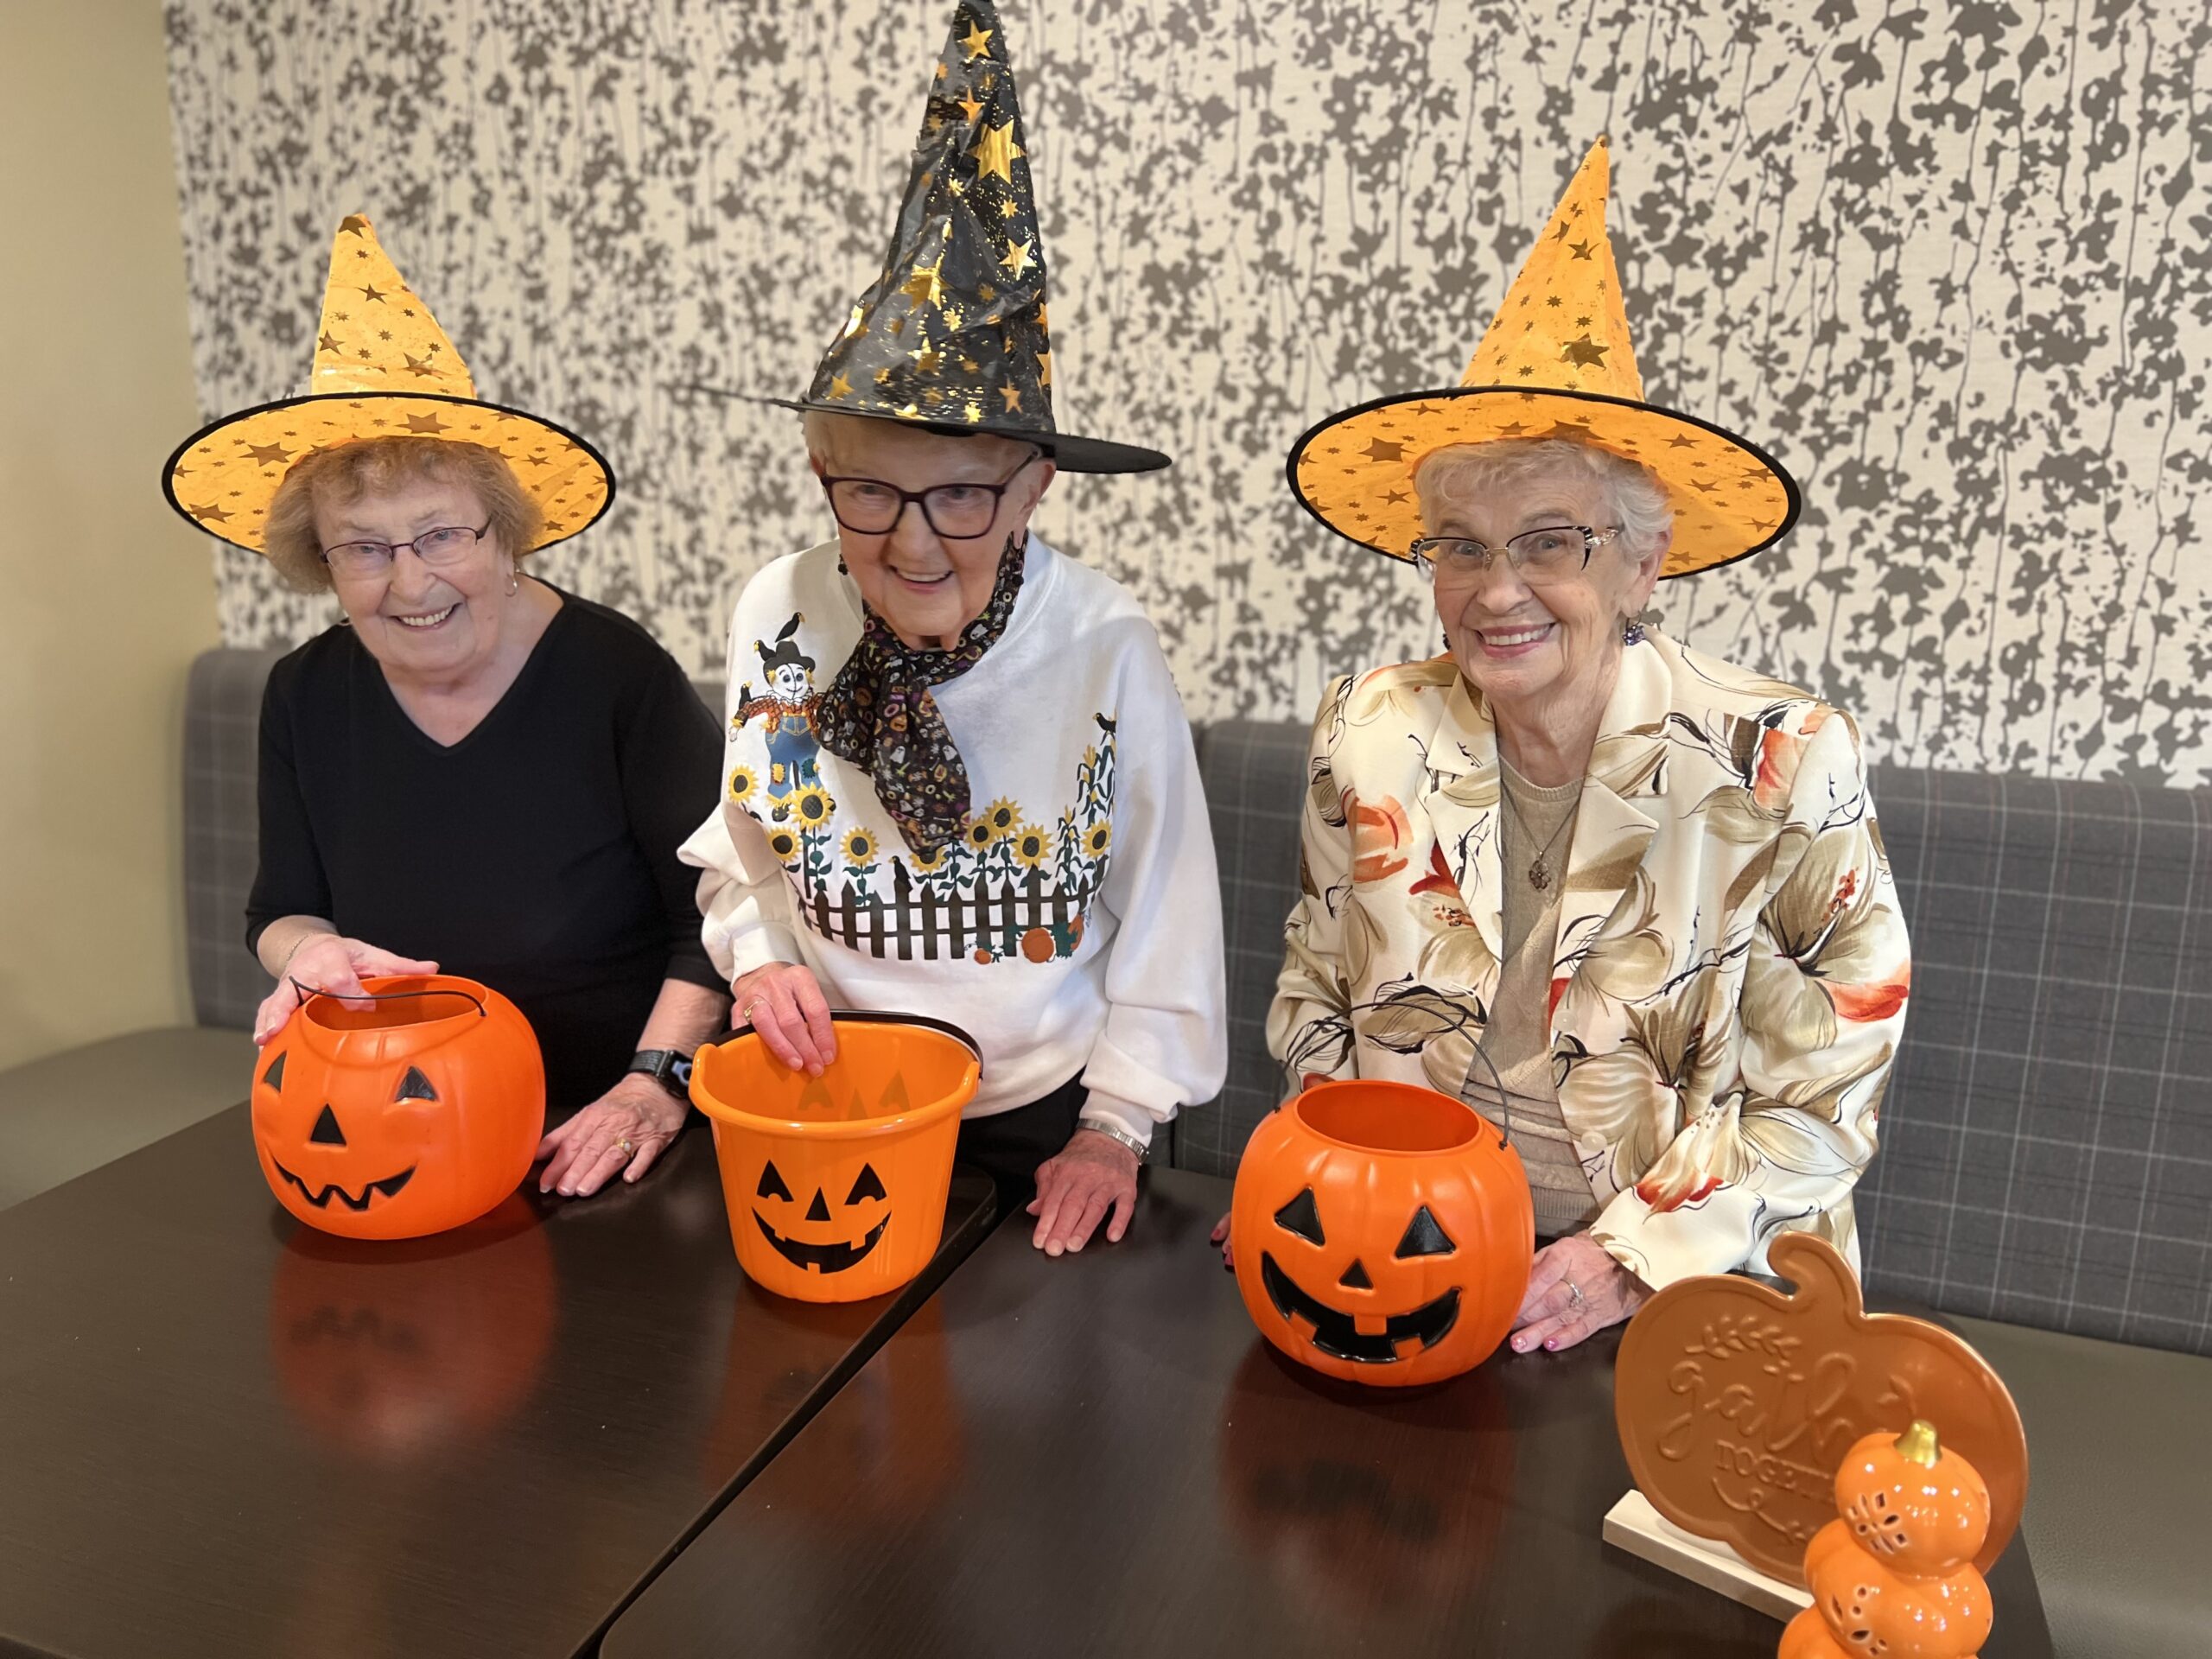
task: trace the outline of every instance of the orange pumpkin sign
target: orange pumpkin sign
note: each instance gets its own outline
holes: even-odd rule
[[[441,1232],[483,1216],[514,1191],[528,1172],[543,1128],[544,1084],[540,1051],[526,1020],[510,1001],[472,981],[450,976],[372,978],[363,982],[372,1006],[355,1008],[321,994],[312,995],[260,1054],[251,1096],[253,1136],[264,1177],[283,1207],[308,1225],[348,1237],[391,1239]]]
[[[1290,1357],[1333,1376],[1375,1385],[1407,1386],[1443,1381],[1482,1363],[1506,1334],[1526,1289],[1534,1254],[1533,1205],[1521,1160],[1496,1128],[1461,1103],[1435,1091],[1391,1082],[1339,1081],[1315,1084],[1263,1118],[1247,1145],[1236,1178],[1231,1211],[1237,1285],[1254,1321],[1266,1338]]]
[[[1835,1517],[1838,1472],[1867,1436],[1881,1431],[1894,1438],[1920,1417],[1954,1425],[1960,1448],[1987,1478],[1987,1532],[1970,1555],[1986,1571],[2013,1535],[2025,1497],[2028,1453],[2018,1412],[2002,1381],[1963,1339],[1921,1319],[1865,1313],[1856,1276],[1834,1249],[1808,1233],[1787,1232],[1769,1247],[1771,1269],[1796,1287],[1790,1295],[1735,1275],[1687,1279],[1661,1291],[1629,1324],[1616,1359],[1616,1412],[1624,1452],[1640,1491],[1665,1519],[1698,1535],[1723,1541],[1763,1573],[1804,1585],[1808,1544]],[[1896,1524],[1924,1535],[1925,1516],[1900,1513]]]
[[[1989,1637],[1993,1616],[1986,1582],[1971,1563],[1986,1541],[1991,1508],[1988,1488],[1970,1462],[1942,1446],[1932,1425],[1917,1420],[1901,1435],[1873,1433],[1852,1448],[1835,1479],[1835,1499],[1842,1516],[1815,1534],[1805,1554],[1806,1576],[1815,1600],[1786,1627],[1777,1659],[1858,1659],[1858,1656],[1883,1655],[1897,1659],[1972,1659]]]

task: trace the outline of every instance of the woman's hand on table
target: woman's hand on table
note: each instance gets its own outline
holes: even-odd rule
[[[547,1161],[540,1177],[540,1192],[559,1192],[563,1197],[590,1197],[619,1171],[629,1184],[641,1179],[681,1130],[689,1109],[643,1073],[626,1075],[598,1100],[543,1136],[534,1159]]]
[[[1126,1232],[1136,1200],[1138,1160],[1135,1153],[1109,1136],[1079,1128],[1062,1151],[1037,1168],[1037,1194],[1026,1209],[1038,1218],[1032,1243],[1052,1256],[1082,1249],[1103,1219],[1107,1219],[1107,1242],[1118,1243]]]
[[[365,995],[361,980],[375,976],[435,974],[437,963],[399,957],[359,940],[328,931],[309,934],[293,949],[283,964],[275,989],[259,1004],[252,1037],[257,1046],[266,1046],[284,1027],[302,1000],[299,986],[343,998],[358,999]]]
[[[784,1065],[818,1077],[836,1056],[836,1042],[830,1011],[815,976],[805,966],[778,963],[751,970],[732,981],[731,1026],[751,1025],[770,1051]]]
[[[1573,1235],[1558,1239],[1536,1253],[1526,1293],[1510,1341],[1515,1352],[1524,1353],[1541,1346],[1551,1351],[1571,1347],[1600,1330],[1630,1318],[1654,1293],[1587,1235]]]

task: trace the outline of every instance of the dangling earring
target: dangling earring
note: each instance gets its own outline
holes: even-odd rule
[[[1633,646],[1644,641],[1647,631],[1647,620],[1654,621],[1657,620],[1654,613],[1648,610],[1637,615],[1624,617],[1621,632],[1621,642],[1624,647]]]
[[[513,596],[518,593],[519,582],[518,568],[511,563],[506,593],[510,596]]]

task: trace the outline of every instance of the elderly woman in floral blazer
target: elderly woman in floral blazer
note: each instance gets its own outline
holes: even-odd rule
[[[1604,232],[1604,146],[1586,160],[1459,390],[1370,405],[1325,423],[1301,442],[1293,472],[1308,508],[1369,545],[1416,559],[1430,574],[1447,654],[1349,677],[1327,691],[1314,728],[1303,827],[1302,888],[1268,1027],[1271,1047],[1298,1078],[1381,1077],[1431,1086],[1494,1111],[1496,1065],[1548,1244],[1539,1253],[1512,1346],[1560,1348],[1628,1315],[1656,1288],[1683,1276],[1760,1265],[1776,1233],[1809,1230],[1857,1259],[1851,1190],[1874,1152],[1879,1103],[1903,1024],[1910,961],[1852,718],[1813,695],[1689,651],[1639,620],[1656,581],[1758,551],[1795,516],[1796,487],[1746,442],[1642,401]]]

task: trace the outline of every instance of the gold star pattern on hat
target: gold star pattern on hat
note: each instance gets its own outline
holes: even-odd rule
[[[796,407],[906,422],[944,433],[988,433],[1039,443],[1068,471],[1131,472],[1166,467],[1168,457],[1150,448],[1060,432],[1053,419],[1052,359],[1046,302],[1046,264],[1033,192],[1030,158],[1005,32],[993,0],[960,0],[933,74],[905,195],[882,270],[855,304]]]
[[[533,547],[543,547],[578,533],[603,514],[614,495],[614,476],[604,458],[587,441],[548,420],[480,399],[466,365],[423,302],[410,289],[385,254],[367,217],[356,213],[343,219],[334,238],[327,283],[307,395],[253,408],[218,420],[183,442],[164,467],[164,492],[174,508],[199,527],[247,550],[261,552],[267,511],[290,466],[307,454],[366,438],[410,435],[479,444],[504,454],[540,511],[543,524]]]
[[[1769,547],[1798,516],[1798,487],[1780,464],[1749,441],[1700,419],[1645,402],[1605,218],[1610,173],[1607,142],[1601,137],[1586,156],[1454,389],[1389,396],[1324,419],[1293,446],[1287,470],[1294,493],[1317,518],[1349,539],[1403,561],[1424,531],[1411,480],[1421,461],[1442,448],[1507,439],[1567,438],[1642,462],[1663,484],[1675,514],[1673,541],[1661,574],[1670,578],[1713,568]]]

